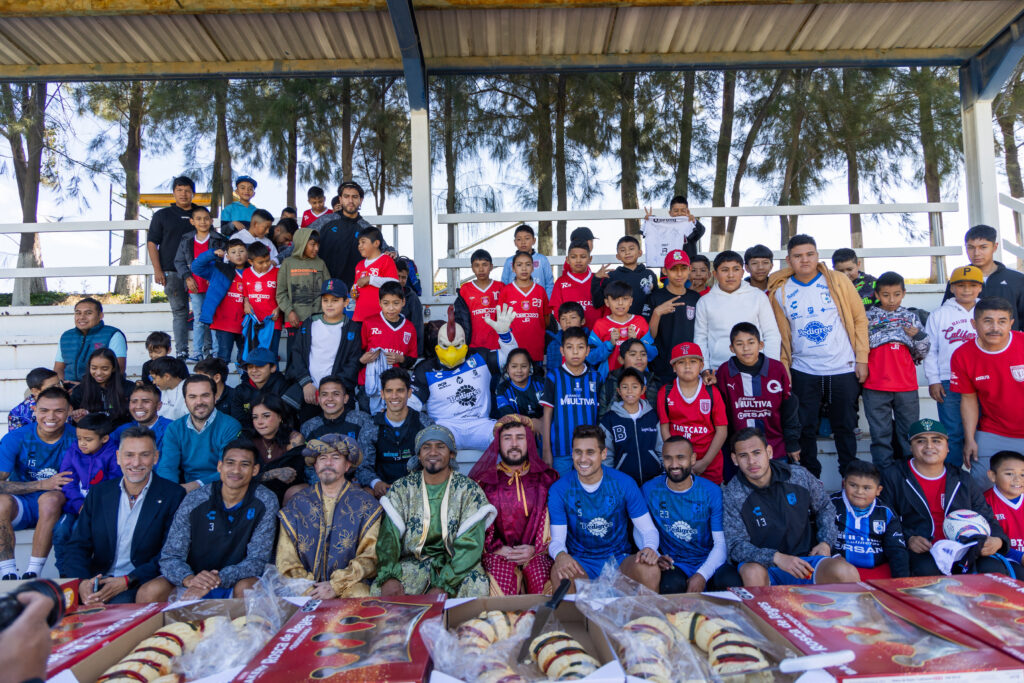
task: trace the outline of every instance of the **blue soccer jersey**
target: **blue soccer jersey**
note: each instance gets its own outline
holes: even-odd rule
[[[598,412],[600,377],[598,372],[589,368],[579,375],[575,375],[568,371],[564,364],[547,372],[541,405],[553,407],[550,439],[554,468],[562,477],[572,470],[572,433],[578,425],[598,425]]]
[[[9,472],[9,481],[27,482],[44,480],[59,473],[63,454],[77,440],[75,428],[69,425],[65,425],[62,437],[52,444],[42,441],[37,434],[37,424],[33,423],[8,433],[0,441],[0,472]]]
[[[722,518],[723,506],[721,488],[699,476],[692,477],[693,485],[681,493],[668,488],[666,475],[661,475],[644,484],[642,492],[652,519],[659,533],[660,541],[660,552],[671,557],[678,568],[691,577],[704,563],[712,551],[713,544],[712,532],[723,532]]]
[[[590,493],[584,489],[575,470],[555,482],[549,490],[548,499],[551,526],[563,525],[567,527],[566,550],[575,559],[603,561],[611,557],[620,558],[631,550],[628,534],[628,520],[643,517],[648,511],[639,487],[629,476],[603,465],[602,470],[603,475],[596,491]]]

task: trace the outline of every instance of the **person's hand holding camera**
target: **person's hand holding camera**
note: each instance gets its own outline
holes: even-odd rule
[[[3,676],[4,680],[19,682],[45,679],[46,663],[52,647],[51,632],[47,619],[54,606],[53,600],[38,592],[25,592],[17,595],[17,600],[25,607],[14,621],[0,633],[0,671],[4,672]]]

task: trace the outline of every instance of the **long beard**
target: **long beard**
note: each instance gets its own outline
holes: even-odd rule
[[[678,473],[674,473],[674,471],[667,471],[666,473],[670,481],[674,483],[680,483],[686,480],[691,476],[692,468],[687,468]]]
[[[521,465],[528,460],[528,453],[525,451],[520,451],[516,449],[509,454],[501,453],[500,456],[502,461],[507,465],[513,467]],[[518,454],[517,458],[512,454]]]

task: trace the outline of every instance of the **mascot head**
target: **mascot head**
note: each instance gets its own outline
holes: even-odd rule
[[[448,323],[438,330],[438,342],[435,348],[438,359],[446,368],[454,368],[460,365],[465,360],[468,350],[465,332],[460,325],[454,322],[454,309],[450,306],[448,310]]]

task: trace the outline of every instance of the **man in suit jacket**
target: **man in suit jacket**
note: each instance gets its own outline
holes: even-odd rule
[[[122,433],[116,459],[124,475],[120,478],[104,481],[89,490],[72,538],[65,550],[67,575],[80,579],[79,595],[82,604],[133,603],[139,586],[160,575],[158,560],[169,528],[185,492],[181,486],[160,477],[153,472],[159,456],[154,433],[146,427],[132,426]]]

